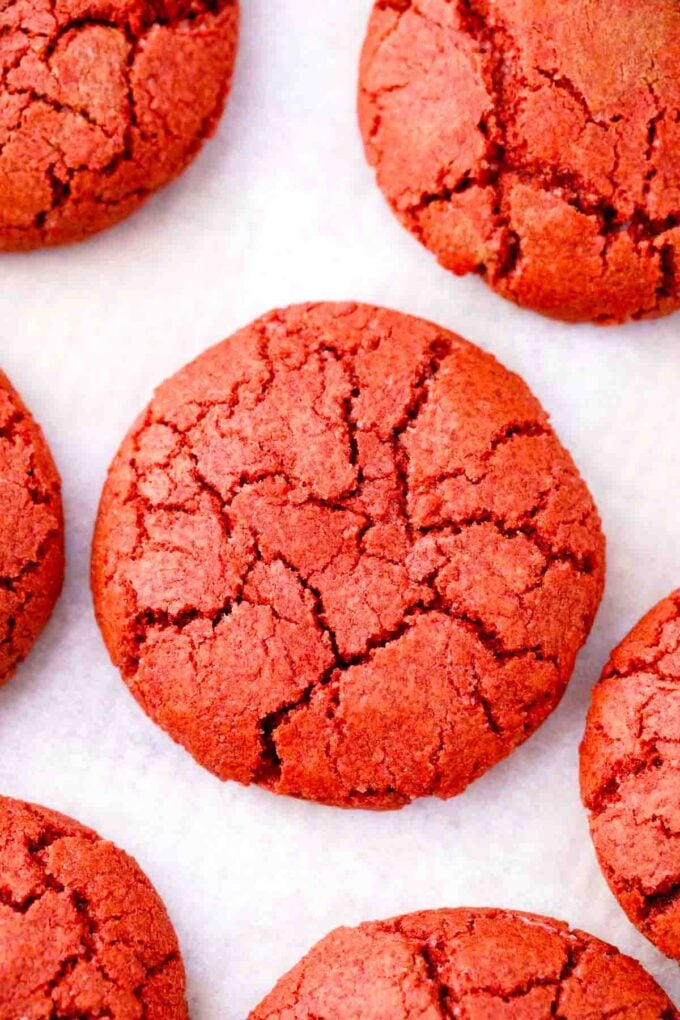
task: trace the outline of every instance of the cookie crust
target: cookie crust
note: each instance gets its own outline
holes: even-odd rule
[[[437,326],[394,312],[361,305],[318,304],[273,312],[211,350],[161,386],[121,447],[106,482],[95,532],[92,581],[97,616],[113,660],[144,710],[216,775],[335,805],[390,808],[424,795],[454,796],[528,737],[558,703],[600,600],[604,569],[603,537],[593,501],[540,406],[523,382],[482,351]]]
[[[27,0],[7,5],[0,17],[0,251],[16,251],[80,240],[123,219],[186,166],[216,127],[230,85],[238,33],[238,0]]]
[[[602,1020],[614,1016],[623,1020],[677,1020],[678,1014],[663,991],[639,964],[598,939],[549,918],[506,910],[459,909],[422,912],[390,920],[336,930],[315,946],[250,1015],[250,1020],[312,1020],[318,1016],[330,1020],[441,1020],[460,1016],[470,1020],[584,1020]]]
[[[593,694],[581,751],[581,789],[584,803],[590,814],[590,829],[602,870],[613,892],[634,925],[666,954],[680,961],[680,589],[652,609],[614,651]]]
[[[5,375],[0,370],[0,685],[9,679],[18,663],[26,656],[48,620],[62,588],[64,569],[64,531],[60,479],[41,430],[35,422]]]
[[[184,995],[185,976],[176,937],[166,911],[153,887],[132,858],[79,823],[44,808],[3,797],[0,803],[0,1013],[5,1020],[52,1020],[74,1016],[84,1020],[107,1017],[117,1020],[189,1020]]]
[[[379,184],[399,220],[455,274],[478,273],[503,296],[544,314],[570,321],[614,322],[667,314],[680,306],[680,78],[680,12],[673,0],[654,0],[642,6],[622,0],[576,0],[567,5],[524,0],[376,0],[361,59],[359,94],[360,122],[368,161],[375,167]]]

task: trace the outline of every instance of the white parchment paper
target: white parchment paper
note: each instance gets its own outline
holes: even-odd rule
[[[45,635],[14,681],[0,692],[0,792],[41,802],[77,817],[134,854],[166,900],[186,957],[192,1020],[240,1020],[314,941],[335,926],[427,907],[499,905],[548,913],[604,937],[641,960],[680,1004],[680,975],[629,925],[598,871],[577,789],[577,754],[590,690],[611,648],[650,605],[680,583],[680,316],[621,328],[574,327],[553,323],[504,303],[475,279],[455,280],[394,221],[364,162],[355,116],[355,72],[371,0],[243,0],[242,37],[234,92],[218,135],[186,174],[125,224],[87,243],[61,250],[0,258],[0,361],[45,429],[62,474],[68,525],[68,570],[65,592]],[[110,664],[92,615],[88,578],[90,533],[105,472],[120,439],[157,384],[207,347],[271,307],[309,299],[353,299],[382,304],[432,319],[489,349],[524,376],[550,413],[596,496],[609,539],[607,596],[562,706],[529,743],[453,802],[422,801],[398,813],[342,812],[217,782],[144,717]]]

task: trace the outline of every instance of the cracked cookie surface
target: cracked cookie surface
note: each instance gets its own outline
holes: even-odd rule
[[[575,0],[567,5],[528,0],[376,0],[369,26],[360,68],[359,113],[367,157],[376,170],[378,182],[400,221],[455,274],[477,273],[506,298],[547,315],[571,321],[615,322],[669,313],[680,307],[680,9],[674,0],[651,0],[643,5],[620,0]]]
[[[146,197],[178,175],[217,125],[231,80],[238,30],[238,0],[9,0],[0,13],[0,250],[19,250],[80,240],[117,222],[135,210]]]
[[[634,925],[670,957],[680,960],[680,589],[658,604],[630,633],[614,651],[593,693],[581,755],[581,784],[583,800],[590,813],[590,827],[598,858],[608,883]]]
[[[64,534],[60,479],[42,433],[4,374],[0,370],[0,684],[9,679],[16,666],[28,653],[49,618],[61,590],[64,571]]]
[[[614,1016],[620,1020],[677,1020],[678,1014],[663,991],[639,964],[598,939],[552,919],[513,911],[487,909],[452,909],[417,913],[385,921],[338,929],[317,944],[297,966],[281,979],[270,995],[250,1015],[250,1020],[392,1020],[552,1020],[602,1020]]]
[[[275,791],[337,805],[390,808],[427,794],[451,798],[528,737],[558,703],[600,600],[604,570],[603,538],[593,501],[540,406],[522,381],[476,347],[430,323],[382,309],[352,304],[317,304],[274,311],[206,353],[162,386],[125,440],[111,468],[102,498],[93,547],[93,589],[98,619],[113,660],[145,711],[219,778],[259,783]]]
[[[189,1020],[184,995],[185,977],[175,934],[163,905],[153,887],[132,858],[75,821],[41,807],[2,797],[0,801],[0,1014],[4,1020],[94,1020],[103,1016],[112,1020]]]

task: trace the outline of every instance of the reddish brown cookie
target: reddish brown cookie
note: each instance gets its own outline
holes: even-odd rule
[[[611,888],[635,926],[670,957],[680,960],[680,589],[647,614],[614,651],[594,691],[581,752],[581,784],[583,800],[590,813],[590,827],[600,864]]]
[[[59,477],[42,433],[4,374],[0,370],[0,684],[9,678],[18,662],[25,657],[49,618],[62,587],[64,568],[64,530]]]
[[[229,87],[236,48],[238,21],[238,0],[20,0],[3,6],[0,22],[0,250],[19,250],[80,240],[123,219],[184,168],[216,126]]]
[[[376,168],[378,182],[400,221],[455,274],[478,273],[500,294],[524,306],[561,319],[609,322],[666,314],[680,307],[680,9],[674,0],[572,0],[568,4],[528,0],[377,0],[370,23],[360,70],[360,122],[369,161]]]
[[[454,1017],[464,1020],[576,1020],[677,1020],[678,1014],[663,991],[638,963],[597,939],[552,919],[523,913],[488,909],[460,909],[421,912],[382,922],[366,923],[355,929],[340,928],[325,938],[291,971],[281,979],[271,994],[250,1015],[250,1020],[426,1020]]]
[[[451,797],[526,739],[558,703],[597,608],[603,583],[603,540],[592,498],[527,385],[483,352],[439,327],[398,313],[359,305],[319,304],[273,312],[206,353],[161,387],[126,439],[112,466],[101,504],[94,544],[93,587],[99,623],[114,661],[145,711],[216,775],[331,804],[388,808],[427,794]]]
[[[73,820],[43,808],[2,797],[0,801],[0,1016],[5,1020],[56,1020],[60,1018],[127,1020],[188,1020],[184,996],[185,978],[175,933],[161,900],[135,861],[122,851]]]

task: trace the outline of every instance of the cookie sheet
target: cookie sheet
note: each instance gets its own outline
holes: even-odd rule
[[[393,219],[364,162],[355,115],[357,63],[371,0],[329,5],[310,0],[244,0],[241,45],[232,100],[217,136],[183,177],[122,226],[72,249],[2,257],[0,288],[0,361],[44,427],[63,476],[68,544],[67,586],[48,630],[13,682],[0,691],[0,792],[46,803],[80,819],[135,854],[165,899],[184,947],[192,1020],[240,1020],[310,945],[332,927],[427,907],[497,905],[552,914],[608,940],[639,959],[680,1004],[680,974],[630,926],[599,873],[577,792],[577,757],[589,692],[611,648],[652,604],[680,583],[680,317],[610,329],[553,323],[504,303],[477,280],[450,277]],[[157,383],[201,351],[272,306],[310,299],[354,299],[383,304],[437,321],[490,350],[526,378],[574,455],[599,504],[608,538],[608,586],[596,624],[561,707],[526,745],[453,802],[422,801],[396,814],[344,812],[273,797],[262,790],[219,784],[143,716],[110,664],[94,621],[88,587],[89,544],[105,469],[125,431]]]

